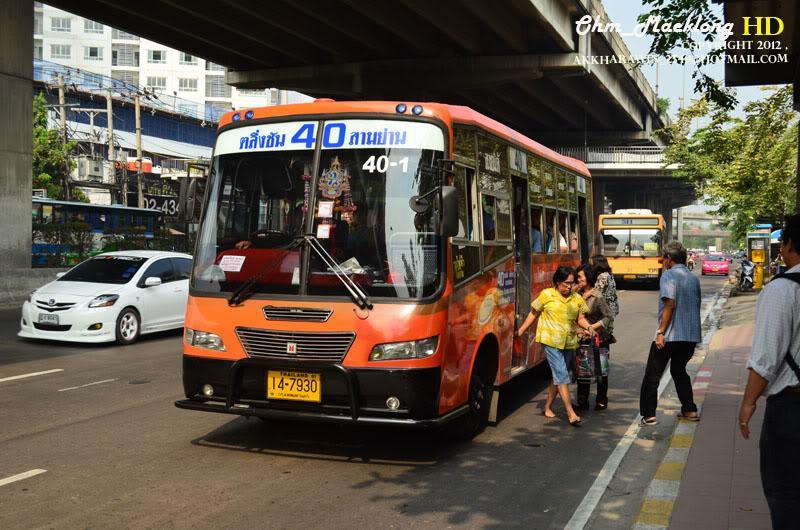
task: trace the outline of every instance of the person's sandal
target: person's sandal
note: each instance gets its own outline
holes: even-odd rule
[[[575,420],[570,420],[569,423],[571,426],[576,427],[581,427],[582,421],[582,419],[579,419]]]
[[[641,425],[646,426],[654,426],[658,424],[658,420],[654,417],[650,417],[652,418],[642,418],[641,421]]]
[[[693,416],[688,416],[684,413],[680,413],[676,416],[680,419],[683,419],[689,421],[695,422],[699,422],[700,418],[699,414],[695,412]]]

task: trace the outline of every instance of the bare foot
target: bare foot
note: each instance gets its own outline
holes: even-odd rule
[[[555,413],[551,410],[545,410],[543,414],[544,414],[545,417],[550,418],[554,418],[556,417]]]
[[[569,416],[568,420],[570,424],[578,423],[582,421],[580,416],[576,415],[574,415],[570,417]]]

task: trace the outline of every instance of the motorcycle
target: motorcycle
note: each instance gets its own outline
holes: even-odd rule
[[[687,266],[688,270],[693,271],[694,267],[694,258],[690,256],[687,260]]]
[[[740,292],[747,292],[753,290],[755,269],[755,265],[753,262],[746,259],[742,259],[737,288]]]

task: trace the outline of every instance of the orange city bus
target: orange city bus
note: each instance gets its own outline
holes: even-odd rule
[[[487,425],[497,387],[544,359],[530,331],[523,341],[513,341],[514,328],[527,316],[532,298],[551,284],[552,272],[560,265],[576,266],[588,256],[592,220],[589,173],[582,162],[563,156],[466,107],[426,103],[316,101],[312,103],[253,109],[225,114],[220,123],[197,242],[183,341],[183,382],[186,398],[175,403],[180,408],[262,417],[372,424],[434,426],[453,421],[454,432],[469,438]]]
[[[602,244],[603,252],[608,258],[612,273],[618,283],[634,282],[644,283],[657,290],[663,268],[661,261],[665,224],[663,216],[646,209],[620,209],[611,214],[598,215],[598,231]]]

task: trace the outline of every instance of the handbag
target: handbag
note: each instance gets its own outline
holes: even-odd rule
[[[609,370],[609,348],[600,346],[599,336],[596,336],[592,339],[582,341],[576,353],[576,365],[575,374],[579,382],[590,382],[598,379],[603,376],[608,376]]]

